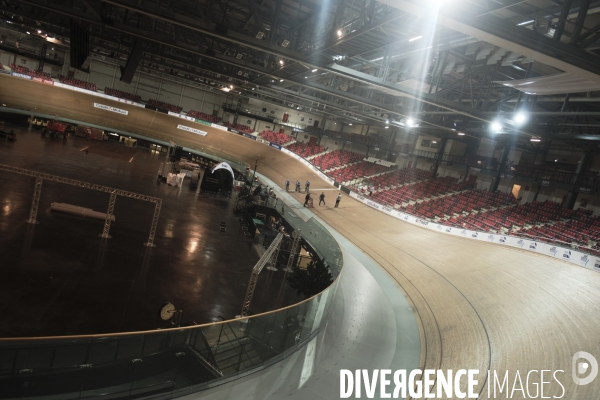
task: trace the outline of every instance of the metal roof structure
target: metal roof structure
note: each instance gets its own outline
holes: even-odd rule
[[[139,68],[151,73],[158,66],[171,69],[179,78],[209,83],[247,97],[307,110],[339,121],[405,128],[409,118],[420,121],[414,131],[453,136],[459,131],[478,137],[495,135],[489,128],[495,120],[502,125],[502,133],[517,133],[521,146],[537,146],[528,142],[533,137],[562,140],[574,146],[585,147],[592,141],[600,140],[600,94],[591,91],[537,95],[529,94],[506,83],[567,73],[580,82],[594,82],[591,86],[577,85],[572,90],[593,90],[600,82],[600,1],[584,0],[323,0],[54,0],[1,0],[1,24],[11,29],[39,29],[59,43],[68,44],[70,19],[90,28],[92,52],[124,65],[136,41],[143,41],[144,54]],[[526,122],[514,122],[517,113],[527,113]]]

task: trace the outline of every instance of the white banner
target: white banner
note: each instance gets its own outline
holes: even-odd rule
[[[349,196],[373,208],[383,212],[403,221],[443,233],[490,243],[495,243],[525,250],[561,259],[561,260],[600,272],[600,257],[594,256],[569,248],[565,248],[550,244],[527,239],[523,238],[486,232],[480,232],[467,229],[453,227],[430,221],[407,214],[382,205],[371,200],[353,191],[351,191]]]
[[[211,123],[210,127],[216,128],[218,129],[227,131],[228,129],[227,127],[220,125],[212,123]]]
[[[12,71],[11,75],[22,79],[26,79],[30,80],[33,78],[29,75],[24,74],[13,72]]]
[[[123,115],[128,115],[128,111],[114,107],[97,103],[93,103],[95,108],[103,109],[104,110],[114,112]]]
[[[189,127],[182,125],[178,125],[177,128],[182,130],[197,134],[204,136],[208,135],[207,134],[207,132],[201,131],[197,129]]]

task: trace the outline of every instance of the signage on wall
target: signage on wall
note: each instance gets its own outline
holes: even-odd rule
[[[128,115],[128,111],[114,107],[98,103],[93,103],[95,108],[99,108],[100,109],[117,113],[123,115]]]
[[[182,125],[178,125],[177,128],[182,130],[197,134],[204,136],[208,135],[207,134],[207,132],[201,131],[197,129],[189,127]]]

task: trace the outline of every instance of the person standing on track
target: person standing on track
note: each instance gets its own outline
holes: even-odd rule
[[[310,182],[307,180],[305,184],[305,192],[308,193],[309,193]]]
[[[338,193],[338,195],[336,199],[335,207],[337,208],[341,199],[342,199],[341,193]]]
[[[310,201],[311,203],[311,198],[310,193],[307,193],[305,197],[305,201],[304,206],[305,208]]]
[[[301,191],[300,188],[300,183],[298,179],[296,182],[296,187],[295,191],[299,192]]]
[[[319,197],[319,206],[321,205],[321,201],[326,207],[325,199],[325,195],[323,191]]]
[[[290,181],[291,180],[287,179],[285,184],[286,192],[289,192],[289,189]]]

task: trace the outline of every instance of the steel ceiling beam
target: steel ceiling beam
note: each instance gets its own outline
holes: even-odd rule
[[[210,29],[201,26],[194,20],[186,16],[172,12],[167,14],[163,9],[160,15],[153,13],[151,9],[138,7],[112,0],[101,0],[107,3],[154,18],[156,18],[227,41],[245,46],[260,51],[266,52],[276,56],[286,58],[292,61],[340,75],[346,78],[370,85],[376,89],[383,89],[387,92],[395,92],[397,96],[405,96],[426,103],[456,112],[466,116],[485,121],[486,119],[469,109],[463,109],[458,105],[445,101],[435,99],[431,96],[427,96],[391,83],[385,84],[379,79],[347,68],[342,70],[337,66],[326,66],[316,64],[310,60],[305,60],[305,55],[279,46],[270,46],[263,41],[230,31],[227,35],[219,34]],[[48,8],[52,8],[30,0],[22,0],[22,2]]]
[[[572,73],[583,78],[600,84],[600,57],[568,44],[557,41],[538,33],[493,15],[487,15],[481,18],[474,18],[473,13],[464,8],[456,7],[442,7],[437,19],[437,23],[447,28],[455,30],[510,51],[520,54],[563,71]],[[432,18],[431,9],[423,6],[424,3],[406,0],[380,0],[381,2],[424,19]]]
[[[74,13],[73,9],[66,10],[29,0],[23,0],[22,2],[68,16],[86,20],[91,23],[101,25],[106,29],[111,29],[138,37],[142,37],[173,48],[221,61],[239,68],[271,76],[275,79],[280,79],[272,71],[240,62],[235,59],[228,59],[224,57],[214,57],[206,56],[201,48],[190,46],[175,45],[160,38],[149,35],[147,31],[136,30],[118,23],[112,25],[100,24],[80,14]],[[313,66],[352,80],[367,84],[380,90],[382,89],[394,95],[402,95],[473,118],[486,122],[488,118],[477,113],[468,111],[446,101],[433,100],[415,91],[411,91],[394,84],[386,84],[377,81],[375,77],[355,71],[339,66],[321,66],[313,65]],[[147,10],[143,10],[130,6],[125,7],[132,12],[137,12],[152,18],[157,18],[167,23],[176,25],[217,38],[249,47],[253,49],[278,55],[299,62],[301,54],[284,49],[274,49],[270,48],[260,41],[234,32],[224,35],[216,34],[209,29],[196,25],[190,25],[183,19],[187,17],[176,14],[177,20],[172,19],[174,13],[163,10],[161,15],[156,15]],[[397,114],[401,116],[406,116],[405,112],[397,107],[358,96],[324,86],[300,80],[293,82],[299,85],[311,87],[321,92],[368,106],[375,105],[388,114]],[[429,121],[422,121],[439,129],[450,129],[450,127]],[[105,1],[118,7],[123,4],[113,1]],[[371,119],[373,115],[361,115],[362,117]],[[360,116],[360,112],[352,112]]]

